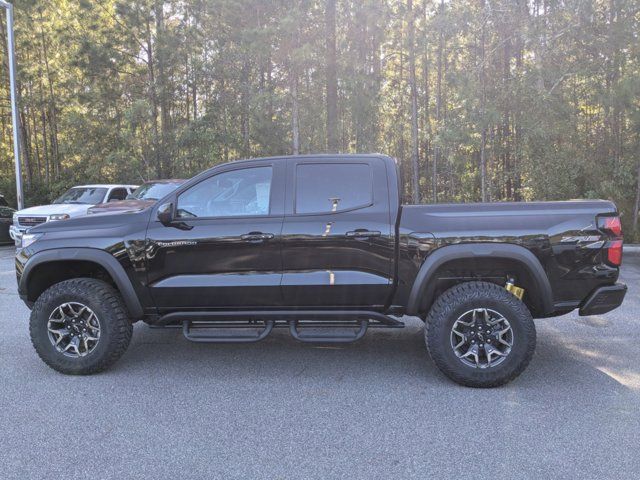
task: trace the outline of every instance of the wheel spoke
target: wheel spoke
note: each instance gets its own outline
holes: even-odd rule
[[[475,366],[478,367],[479,365],[479,347],[476,345],[472,345],[467,352],[459,357],[460,358],[466,358],[473,357],[473,358],[475,362]]]
[[[462,337],[464,338],[465,334],[459,331],[454,328],[452,331],[452,332],[460,337]]]
[[[80,355],[80,352],[78,347],[79,345],[79,338],[74,336],[64,349],[64,351],[68,351],[69,349],[73,348],[76,354]]]
[[[64,334],[66,335],[60,335],[56,341],[54,345],[54,346],[58,346],[62,340],[68,338],[68,334]]]
[[[499,332],[498,337],[498,342],[510,348],[512,347],[512,343],[510,343],[503,338],[503,334]]]

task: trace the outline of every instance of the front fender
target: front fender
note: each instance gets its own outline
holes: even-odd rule
[[[550,314],[554,311],[553,302],[553,295],[550,283],[546,273],[537,257],[530,251],[524,247],[517,245],[505,243],[495,243],[468,243],[445,246],[437,249],[430,254],[420,268],[410,292],[407,307],[407,315],[419,315],[421,305],[431,304],[435,295],[435,274],[439,267],[452,260],[468,258],[489,258],[514,260],[522,264],[528,271],[536,285],[538,296],[535,300],[542,314]]]
[[[91,248],[61,248],[63,249],[45,250],[32,255],[24,266],[18,287],[18,291],[22,299],[26,300],[28,296],[28,285],[30,274],[36,267],[45,263],[72,260],[89,261],[97,264],[104,268],[114,281],[132,317],[136,319],[143,317],[143,308],[132,284],[123,267],[114,256],[102,250]]]

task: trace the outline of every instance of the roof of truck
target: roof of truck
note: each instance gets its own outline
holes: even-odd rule
[[[103,188],[124,187],[129,187],[133,188],[137,187],[137,185],[131,184],[89,184],[85,185],[77,185],[71,188]]]
[[[318,154],[287,155],[250,158],[235,160],[229,163],[259,161],[266,161],[294,159],[337,159],[360,158],[392,158],[387,155],[379,153],[356,154],[352,153],[322,153]]]

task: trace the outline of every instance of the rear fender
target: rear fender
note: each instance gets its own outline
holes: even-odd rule
[[[468,258],[484,258],[507,259],[515,261],[523,265],[527,270],[536,286],[537,298],[533,299],[541,315],[547,315],[553,313],[553,293],[546,273],[537,257],[530,251],[524,247],[518,245],[503,243],[466,243],[441,247],[431,253],[420,268],[410,292],[407,308],[407,315],[420,315],[421,306],[431,304],[435,299],[436,279],[435,275],[439,268],[450,261]]]

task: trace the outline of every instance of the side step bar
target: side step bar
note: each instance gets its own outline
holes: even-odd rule
[[[350,343],[361,339],[369,328],[404,328],[403,322],[379,312],[346,310],[342,311],[301,311],[286,310],[280,311],[173,312],[162,316],[153,328],[179,328],[178,322],[182,323],[183,334],[188,340],[201,343],[252,343],[264,339],[276,328],[288,328],[291,335],[297,340],[307,343]],[[248,329],[255,331],[249,333],[240,331]],[[227,333],[232,330],[238,333]],[[226,334],[220,331],[227,330]]]
[[[260,331],[255,334],[215,335],[213,334],[203,334],[193,333],[197,330],[237,329],[256,328],[256,325],[248,324],[243,325],[226,323],[211,323],[204,325],[201,323],[194,323],[186,319],[183,323],[183,335],[189,340],[193,342],[204,343],[252,343],[257,342],[267,337],[273,329],[275,322],[271,320],[264,321],[264,326]]]
[[[359,321],[359,329],[355,332],[351,334],[340,334],[326,333],[313,335],[301,333],[298,320],[289,320],[289,328],[290,334],[297,340],[307,343],[349,343],[354,342],[362,338],[366,333],[369,325],[369,321],[365,319]],[[302,330],[306,328],[327,329],[331,328],[340,329],[346,327],[352,327],[358,325],[351,325],[347,324],[338,326],[329,324],[324,324],[324,322],[315,322],[311,325],[305,325]]]

